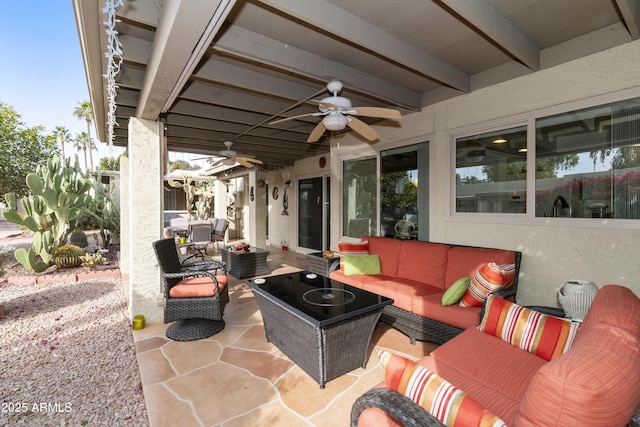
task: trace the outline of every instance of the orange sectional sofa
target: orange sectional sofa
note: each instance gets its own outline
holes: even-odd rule
[[[616,285],[605,285],[597,294],[570,347],[550,360],[524,350],[496,336],[476,328],[470,328],[421,359],[414,366],[425,367],[461,390],[483,408],[501,419],[507,426],[550,426],[593,427],[640,426],[640,299],[627,288]],[[397,419],[402,419],[406,425],[441,426],[438,420],[403,394],[390,390],[385,381],[359,398],[352,408],[352,426],[398,426]],[[398,373],[388,372],[389,364],[385,369],[385,378],[389,381],[399,377]],[[464,419],[464,414],[457,413],[457,418]],[[467,423],[459,425],[477,425]]]
[[[368,253],[380,255],[381,275],[347,275],[338,268],[338,262],[333,265],[329,278],[394,299],[393,305],[384,308],[381,320],[408,335],[413,344],[416,339],[441,344],[451,339],[469,327],[478,326],[480,319],[481,307],[462,307],[457,304],[445,306],[441,305],[443,293],[460,278],[472,275],[479,265],[491,262],[502,264],[515,264],[514,282],[510,287],[502,291],[501,296],[515,298],[522,253],[515,251],[454,245],[370,236],[364,236],[361,241],[368,241]]]

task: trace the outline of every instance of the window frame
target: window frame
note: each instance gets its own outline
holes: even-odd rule
[[[536,155],[536,120],[550,116],[640,97],[640,88],[633,88],[542,108],[511,116],[495,119],[479,124],[472,124],[447,131],[449,166],[448,193],[450,197],[448,222],[457,222],[495,223],[521,225],[542,225],[568,227],[601,228],[640,229],[640,220],[612,218],[569,218],[535,217],[535,203],[536,179],[535,175]],[[527,158],[526,191],[527,195],[526,210],[525,214],[497,213],[456,212],[456,158],[455,153],[456,139],[486,133],[507,129],[523,125],[527,127]]]

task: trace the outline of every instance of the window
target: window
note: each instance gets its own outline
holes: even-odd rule
[[[372,156],[343,161],[343,236],[359,238],[365,235],[374,235],[377,224],[377,186],[376,179],[377,173],[376,156]]]
[[[527,126],[520,126],[513,128],[458,138],[455,139],[456,171],[456,212],[493,213],[526,213],[526,170]]]
[[[640,219],[640,208],[638,197],[640,190],[640,98],[626,100],[537,119],[536,124],[536,176],[535,217],[603,218]]]
[[[384,237],[395,237],[405,239],[416,239],[418,234],[418,153],[416,145],[381,151],[381,231],[380,235]]]

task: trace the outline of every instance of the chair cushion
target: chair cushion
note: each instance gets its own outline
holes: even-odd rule
[[[640,404],[640,394],[637,389],[640,382],[640,337],[623,327],[600,324],[588,328],[584,325],[571,350],[540,368],[531,381],[512,425],[531,426],[588,426],[593,427],[626,426]]]
[[[379,255],[375,254],[373,255],[368,255],[354,256],[348,255],[344,256],[344,274],[348,276],[353,275],[381,275],[381,268]]]
[[[494,262],[490,262],[480,266],[471,277],[471,280],[467,289],[460,302],[460,306],[467,307],[481,307],[487,299],[487,295],[495,291],[508,287],[513,283],[515,274],[515,264],[498,264]]]
[[[210,297],[215,295],[215,291],[214,282],[208,277],[203,276],[201,277],[193,277],[184,279],[179,282],[170,289],[169,292],[170,297],[176,298],[199,297]],[[221,275],[216,277],[219,289],[221,292],[227,284],[227,276]]]
[[[571,347],[581,324],[556,317],[546,315],[534,310],[523,307],[509,301],[489,295],[485,308],[485,313],[478,328],[486,333],[497,337],[521,349],[537,355],[546,360],[551,360],[568,351]]]
[[[378,356],[382,363],[385,380],[387,387],[405,395],[421,406],[447,426],[465,425],[490,426],[507,426],[504,422],[462,391],[427,368],[403,357],[379,349]]]

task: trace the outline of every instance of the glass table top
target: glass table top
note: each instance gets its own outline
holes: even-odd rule
[[[255,279],[247,281],[254,292],[261,292],[265,297],[285,303],[297,312],[315,323],[320,323],[321,326],[350,318],[393,303],[393,300],[308,271],[303,271],[294,273],[272,276],[261,279]]]

